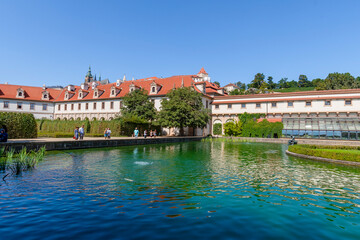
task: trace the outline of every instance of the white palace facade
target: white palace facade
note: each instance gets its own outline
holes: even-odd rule
[[[79,85],[69,85],[64,88],[33,87],[5,84],[0,84],[0,111],[13,112],[24,112],[34,114],[35,118],[60,119],[85,119],[110,120],[119,116],[122,105],[122,98],[128,93],[137,89],[146,89],[157,110],[160,110],[161,101],[171,89],[182,87],[191,87],[202,94],[204,107],[211,110],[211,120],[205,129],[195,130],[192,134],[199,135],[212,134],[212,125],[218,123],[224,124],[229,121],[236,121],[239,113],[263,113],[268,120],[273,122],[280,121],[284,124],[284,136],[292,135],[300,137],[325,138],[360,139],[360,89],[335,90],[261,94],[229,96],[224,88],[219,87],[211,81],[203,67],[197,75],[181,75],[164,78],[153,77],[128,81],[124,78],[113,83],[94,81],[90,69],[85,77],[85,81]]]

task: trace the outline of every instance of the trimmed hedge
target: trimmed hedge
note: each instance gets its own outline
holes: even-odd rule
[[[288,147],[288,151],[295,153],[307,155],[312,156],[332,159],[348,161],[360,162],[360,147],[335,146],[330,146],[310,145],[292,145]],[[354,152],[354,150],[359,150],[359,152]],[[347,153],[346,150],[350,150]]]
[[[24,113],[23,113],[0,112],[0,127],[4,126],[5,127],[8,134],[9,139],[30,138],[36,138],[37,136],[37,126],[36,121],[33,115],[34,114]]]
[[[86,132],[84,136],[91,137],[89,136],[99,137],[103,136],[106,128],[110,128],[112,132],[110,136],[131,136],[136,126],[139,130],[141,135],[145,129],[150,130],[156,129],[159,134],[161,131],[161,126],[155,123],[151,124],[146,122],[136,121],[132,119],[128,119],[100,120],[95,120],[91,121],[87,120],[49,120],[43,119],[37,121],[38,127],[39,136],[44,137],[72,137],[74,132],[75,127],[81,127],[83,124]]]
[[[215,123],[213,127],[213,134],[216,135],[221,135],[222,133],[222,124],[220,123]]]

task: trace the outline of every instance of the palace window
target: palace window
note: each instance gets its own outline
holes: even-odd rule
[[[208,107],[208,101],[206,99],[206,110]]]
[[[110,108],[113,109],[114,107],[114,102],[110,102]]]
[[[111,95],[115,95],[115,90],[112,90]]]
[[[325,105],[326,106],[330,106],[331,105],[331,101],[329,100],[325,100],[324,106]]]
[[[246,108],[246,104],[244,103],[242,103],[241,106],[241,108]]]
[[[260,103],[256,103],[256,108],[261,108],[261,104]]]
[[[288,102],[288,107],[293,107],[293,102]]]
[[[96,102],[94,102],[93,105],[93,109],[96,110]]]
[[[155,93],[156,91],[156,87],[152,87],[152,93]]]
[[[105,109],[105,102],[102,102],[102,109]]]
[[[232,104],[228,104],[228,109],[231,109],[232,108]]]
[[[78,103],[78,110],[81,110],[81,103]]]
[[[61,109],[61,105],[59,103],[58,107],[58,111],[62,110]]]
[[[74,108],[74,104],[71,104],[71,109],[73,112]]]
[[[34,103],[30,103],[30,110],[35,110],[35,104]]]
[[[87,102],[85,105],[85,109],[88,110],[89,106],[89,104]]]
[[[219,105],[215,105],[215,109],[219,109]]]
[[[9,108],[9,102],[8,101],[4,101],[3,105],[4,103],[3,108]]]
[[[97,97],[97,92],[94,92],[94,96]]]
[[[305,106],[307,106],[307,107],[312,105],[312,102],[310,101],[306,101]]]
[[[64,104],[64,110],[67,111],[67,104]]]
[[[43,104],[42,106],[42,110],[47,111],[47,104]]]
[[[349,100],[345,100],[345,105],[352,105],[352,100],[351,100],[347,99]]]
[[[272,102],[271,105],[273,107],[277,107],[277,103],[276,102]]]
[[[20,97],[24,96],[23,95],[23,94],[20,90],[18,93],[19,98]]]
[[[18,102],[17,105],[17,109],[22,109],[22,102]]]

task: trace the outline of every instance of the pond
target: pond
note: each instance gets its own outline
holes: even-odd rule
[[[8,177],[6,182],[0,182],[0,239],[8,239],[98,239],[191,239],[195,238],[212,239],[313,239],[357,239],[360,235],[360,169],[305,160],[285,155],[286,145],[263,143],[197,142],[184,143],[135,146],[114,148],[50,152],[35,170],[16,176]]]

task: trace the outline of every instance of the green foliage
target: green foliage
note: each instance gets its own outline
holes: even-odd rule
[[[134,129],[136,126],[140,129],[155,130],[155,128],[159,134],[161,131],[161,127],[158,122],[149,122],[141,118],[134,116],[126,116],[111,120],[106,120],[102,121],[98,120],[89,121],[88,119],[84,120],[44,120],[42,125],[42,129],[38,132],[39,137],[67,138],[73,137],[75,127],[79,127],[85,125],[86,132],[85,137],[103,137],[105,128],[110,128],[112,132],[112,136],[116,137],[123,136],[131,136]],[[38,120],[38,124],[40,124],[40,120]]]
[[[181,88],[173,89],[167,94],[167,98],[163,99],[161,105],[161,110],[159,114],[159,121],[163,127],[175,127],[180,128],[180,135],[183,135],[183,127],[191,127],[195,128],[198,127],[202,128],[206,126],[210,118],[209,110],[204,108],[202,100],[201,94],[195,91],[189,87],[183,87]]]
[[[243,95],[244,93],[244,92],[238,89],[235,89],[231,91],[230,90],[229,95]]]
[[[292,87],[290,88],[276,89],[275,92],[293,92],[308,91],[312,91],[316,88],[312,87]]]
[[[44,146],[37,151],[33,151],[27,152],[27,150],[25,147],[16,155],[15,156],[14,151],[12,148],[11,150],[7,152],[6,159],[6,168],[8,168],[12,173],[13,174],[18,175],[22,173],[23,171],[30,170],[34,169],[38,163],[42,160],[45,155],[46,150]]]
[[[220,123],[215,123],[213,126],[213,134],[216,135],[221,135],[222,133],[222,124]]]
[[[292,145],[288,147],[288,151],[295,153],[318,157],[333,159],[347,161],[351,161],[360,162],[360,147],[337,146],[331,146],[311,145]]]
[[[257,122],[257,118],[258,119],[265,116],[264,114],[250,114],[245,112],[244,114],[238,114],[238,121],[234,122],[228,122],[224,124],[224,132],[226,136],[234,136],[251,137],[268,138],[281,137],[282,135],[283,124],[281,122],[271,123],[265,119],[261,122]]]
[[[251,89],[252,88],[256,88],[259,89],[266,84],[268,84],[265,81],[265,75],[261,73],[257,73],[254,78],[250,84]]]
[[[298,87],[312,87],[312,82],[309,81],[306,75],[300,75],[299,78],[298,83]]]
[[[239,136],[241,135],[242,127],[242,122],[240,121],[234,122],[230,121],[224,124],[224,130],[225,136]]]
[[[124,106],[122,107],[121,111],[123,116],[136,116],[146,120],[152,121],[152,120],[156,119],[156,113],[157,113],[153,102],[149,100],[149,97],[147,93],[144,89],[136,89],[136,90],[129,93],[124,96],[123,101]]]
[[[326,78],[324,82],[324,86],[326,90],[339,89],[349,89],[356,88],[360,87],[360,86],[353,76],[349,73],[339,73],[335,72],[337,73],[330,73]]]
[[[37,125],[34,117],[32,114],[24,113],[23,113],[22,113],[0,112],[0,127],[2,126],[6,126],[7,131],[9,139],[30,138],[36,138],[37,136]]]

